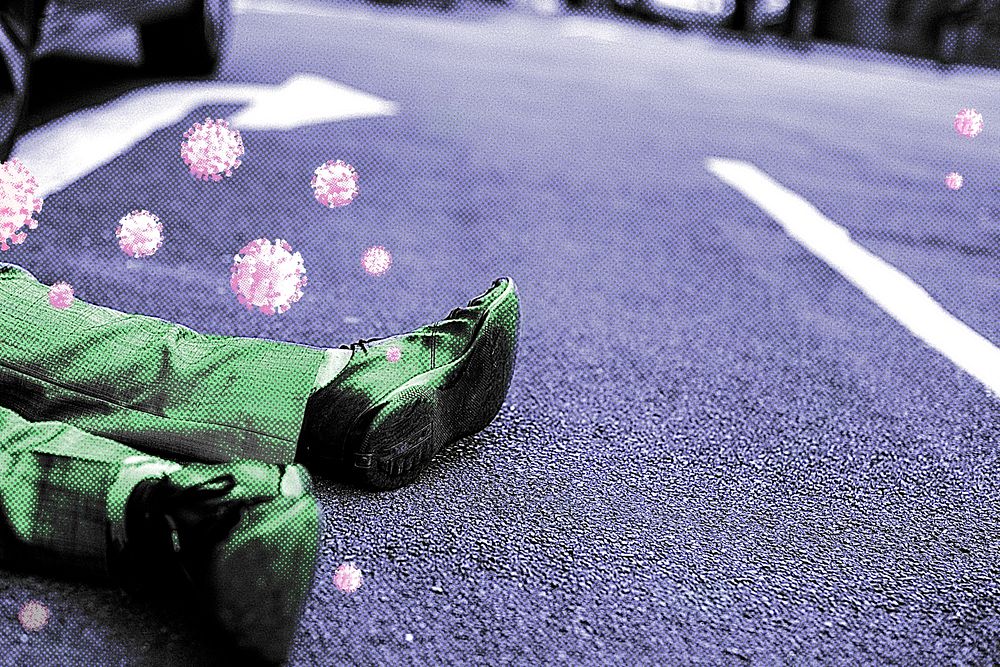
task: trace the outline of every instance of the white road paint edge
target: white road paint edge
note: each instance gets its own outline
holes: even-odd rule
[[[808,201],[781,185],[750,163],[722,158],[708,158],[705,167],[721,180],[740,192],[776,220],[792,238],[836,270],[917,337],[949,359],[960,368],[980,381],[996,397],[1000,397],[1000,349],[948,312],[921,287],[900,271],[854,242],[846,229],[828,219]]]
[[[39,186],[38,194],[44,197],[59,191],[127,152],[154,132],[177,123],[194,110],[208,104],[240,104],[244,107],[230,117],[231,125],[242,130],[289,130],[309,125],[352,119],[395,115],[400,110],[397,104],[316,75],[296,73],[280,85],[207,82],[161,84],[135,90],[108,102],[72,113],[30,131],[18,139],[11,155],[21,160],[34,175]],[[180,130],[177,135],[177,149],[164,165],[183,168],[179,150],[182,134]]]

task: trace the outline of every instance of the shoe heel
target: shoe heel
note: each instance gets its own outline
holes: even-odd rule
[[[353,469],[369,486],[383,490],[394,489],[406,484],[414,479],[440,449],[443,443],[439,404],[436,390],[425,385],[406,388],[379,409],[370,422],[361,420],[368,425],[360,445],[353,457]]]
[[[445,408],[445,422],[453,425],[452,432],[446,440],[450,442],[482,431],[496,418],[506,398],[511,382],[516,359],[519,330],[519,303],[516,296],[505,299],[489,314],[476,338],[473,348],[461,376],[452,388],[446,389]]]

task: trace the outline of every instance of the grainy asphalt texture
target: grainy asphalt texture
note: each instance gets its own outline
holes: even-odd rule
[[[524,332],[508,402],[490,428],[443,452],[419,481],[394,493],[365,493],[320,479],[316,485],[327,520],[318,575],[290,660],[291,665],[806,665],[1000,665],[1000,400],[924,344],[702,166],[706,156],[744,158],[805,197],[867,247],[924,286],[944,307],[998,345],[1000,81],[995,70],[938,71],[923,64],[822,45],[805,50],[643,24],[616,16],[537,16],[480,4],[445,13],[406,6],[332,3],[324,14],[243,12],[236,17],[233,49],[219,79],[277,84],[298,71],[320,74],[399,104],[399,115],[280,131],[247,131],[244,165],[222,184],[195,182],[176,155],[182,131],[207,114],[230,115],[238,106],[206,106],[47,200],[39,227],[2,259],[22,264],[46,284],[66,279],[83,300],[172,320],[208,333],[269,337],[323,347],[403,331],[442,317],[503,274],[516,278],[522,298]],[[4,571],[0,584],[0,663],[22,665],[215,664],[226,655],[183,611],[88,582]],[[246,240],[285,237],[304,256],[310,280],[303,300],[277,318],[246,312],[228,290],[228,265]],[[116,221],[131,208],[149,208],[163,219],[167,241],[152,261],[128,263],[113,239]],[[344,159],[359,169],[362,192],[350,207],[326,210],[313,201],[307,178],[327,159]],[[986,130],[972,142],[955,134],[950,121],[962,106],[974,106],[986,116]],[[37,634],[21,631],[16,610],[29,598],[50,606],[53,620]],[[377,243],[393,251],[393,268],[379,280],[360,271],[360,254]],[[334,588],[333,573],[346,560],[363,570],[363,586],[351,596]],[[616,30],[608,39],[566,36],[582,23]],[[953,169],[966,176],[962,191],[947,191],[942,176]],[[43,106],[77,94],[40,91]]]

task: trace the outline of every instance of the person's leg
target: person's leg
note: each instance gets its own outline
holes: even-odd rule
[[[132,587],[177,591],[178,584],[190,584],[198,606],[237,647],[274,662],[285,658],[314,575],[321,516],[310,490],[309,476],[300,466],[282,467],[253,462],[184,465],[140,453],[121,444],[58,422],[31,422],[11,410],[0,408],[0,566],[17,566],[94,575]]]
[[[207,461],[251,458],[274,464],[299,460],[371,487],[393,488],[411,481],[445,445],[484,429],[498,414],[512,379],[519,326],[519,298],[511,278],[498,279],[487,291],[441,321],[406,334],[325,350],[267,340],[209,336],[155,318],[125,314],[77,301],[64,311],[48,305],[48,288],[18,268],[0,265],[0,339],[14,342],[0,348],[0,403],[24,412],[30,420],[61,420],[83,429],[158,454]]]
[[[323,350],[270,340],[206,335],[156,318],[126,314],[76,299],[67,309],[54,308],[48,301],[49,288],[18,267],[0,264],[0,398],[0,403],[33,421],[59,421],[142,450],[170,457],[215,462],[249,458],[275,464],[292,464],[307,400],[315,388],[318,372],[332,361]]]

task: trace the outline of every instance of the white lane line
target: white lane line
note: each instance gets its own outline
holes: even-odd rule
[[[916,336],[985,385],[995,397],[1000,395],[1000,349],[948,312],[921,287],[900,271],[854,242],[846,229],[828,219],[810,203],[792,191],[782,186],[752,164],[736,160],[710,158],[705,161],[707,169],[760,207],[782,226],[790,236],[845,277]]]
[[[192,111],[208,104],[239,104],[244,106],[230,117],[231,124],[242,130],[289,130],[310,125],[360,118],[395,115],[398,111],[397,104],[313,74],[295,74],[279,85],[206,82],[164,84],[139,89],[107,103],[79,111],[32,130],[18,140],[11,155],[23,161],[39,183],[39,195],[45,196],[61,190],[129,150],[152,133],[179,122]],[[179,131],[175,159],[179,161],[181,135]]]

